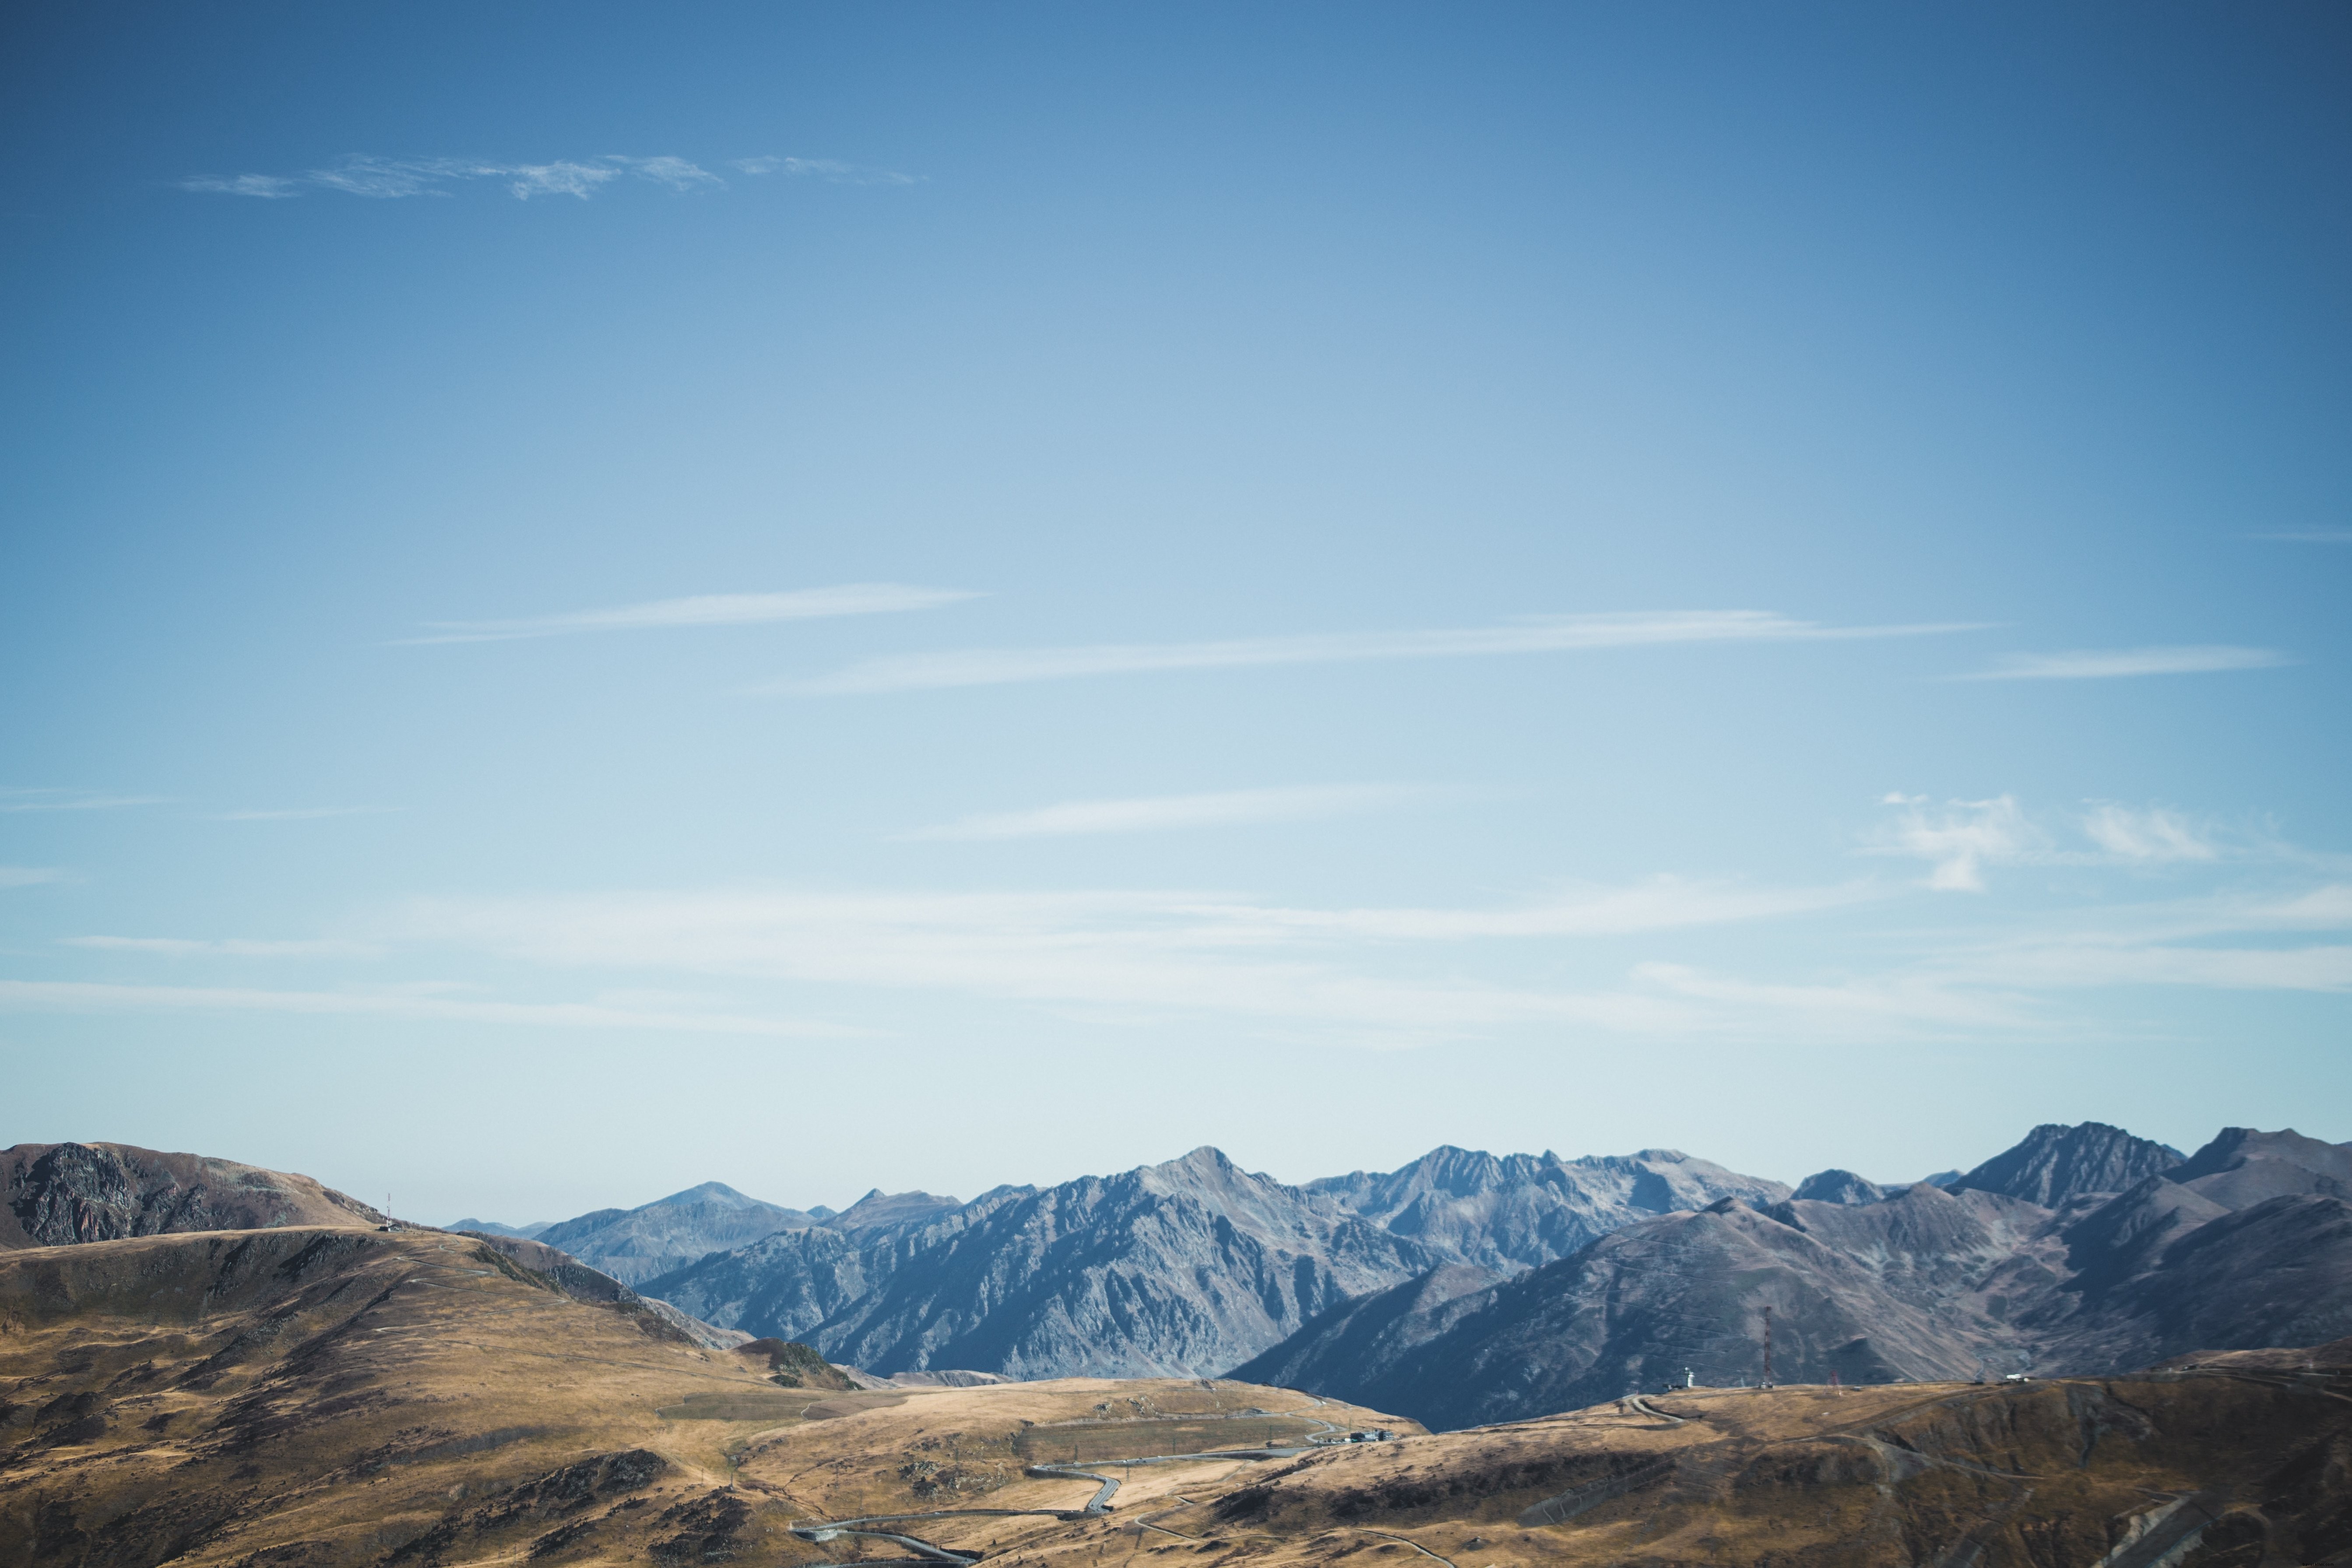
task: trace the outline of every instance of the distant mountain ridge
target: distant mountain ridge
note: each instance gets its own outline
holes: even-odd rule
[[[709,1182],[631,1210],[604,1209],[547,1226],[528,1238],[555,1247],[633,1287],[714,1253],[738,1247],[780,1231],[806,1228],[824,1223],[820,1215],[753,1199],[721,1183]]]
[[[1804,1184],[1823,1194],[1756,1205],[1738,1198],[1624,1226],[1574,1255],[1492,1284],[1444,1269],[1338,1308],[1231,1373],[1405,1413],[1437,1427],[1506,1421],[1591,1404],[1693,1376],[1710,1384],[1764,1377],[1764,1310],[1771,1308],[1774,1373],[1786,1383],[1965,1377],[1980,1369],[2096,1373],[2137,1367],[2193,1349],[2231,1350],[2328,1342],[2352,1331],[2352,1149],[2284,1132],[2228,1129],[2189,1158],[2096,1122],[2072,1129],[2043,1127],[1946,1190],[1924,1182],[1872,1197],[1832,1171]],[[2129,1180],[2120,1193],[2088,1184]]]
[[[1214,1148],[1112,1176],[1082,1178],[1049,1188],[1001,1187],[963,1205],[921,1194],[868,1198],[821,1226],[794,1228],[645,1281],[642,1288],[714,1324],[813,1343],[829,1358],[886,1373],[967,1367],[1018,1377],[1206,1375],[1272,1346],[1328,1309],[1446,1266],[1466,1266],[1493,1278],[1558,1258],[1628,1222],[1732,1195],[1772,1202],[1789,1188],[1667,1150],[1564,1161],[1555,1154],[1497,1156],[1447,1146],[1390,1173],[1360,1172],[1294,1187],[1243,1171]]]

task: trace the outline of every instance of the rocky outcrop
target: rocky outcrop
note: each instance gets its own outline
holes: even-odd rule
[[[277,1228],[293,1226],[374,1226],[386,1220],[378,1210],[309,1178],[194,1154],[161,1152],[121,1143],[19,1144],[0,1152],[0,1247],[59,1246],[171,1233]]]

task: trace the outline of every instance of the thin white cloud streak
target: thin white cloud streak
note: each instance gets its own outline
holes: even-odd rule
[[[2250,535],[2252,539],[2266,542],[2331,544],[2352,544],[2352,529],[2320,529],[2315,530],[2261,532]]]
[[[1535,905],[1492,910],[1304,910],[1174,892],[900,896],[757,891],[662,893],[416,905],[401,932],[528,963],[606,973],[635,967],[751,979],[963,994],[1059,1007],[1106,1008],[1126,1015],[1223,1015],[1270,1026],[1335,1027],[1364,1046],[1407,1044],[1509,1026],[1563,1026],[1646,1037],[1681,1037],[1745,1026],[1654,987],[1539,988],[1451,978],[1417,979],[1356,963],[1364,943],[1616,936],[1801,913],[1870,896],[1860,889],[1753,890],[1662,879],[1633,888],[1588,889]]]
[[[367,958],[380,956],[384,950],[369,944],[330,939],[196,939],[89,935],[58,939],[61,945],[89,950],[141,953],[176,958],[220,956],[268,959],[294,958]]]
[[[1840,640],[1938,634],[1979,628],[1970,623],[1833,628],[1758,610],[1569,615],[1479,628],[1293,636],[1174,644],[1101,645],[1021,649],[975,649],[872,659],[815,679],[784,682],[767,689],[804,694],[868,694],[1163,671],[1384,660],[1514,655],[1703,643]]]
[[[582,200],[629,173],[677,192],[724,185],[722,179],[683,158],[668,155],[644,157],[614,154],[585,160],[556,160],[542,163],[503,163],[452,158],[393,159],[356,154],[334,165],[288,175],[248,174],[233,176],[190,175],[179,182],[181,188],[194,193],[287,200],[312,190],[332,191],[374,200],[449,195],[451,185],[475,181],[501,182],[519,201],[547,195],[569,195]]]
[[[2007,655],[1995,668],[1946,678],[1963,681],[2118,679],[2161,675],[2231,672],[2283,667],[2295,661],[2281,650],[2225,645],[2196,645],[2105,650],[2074,650],[2048,654]]]
[[[1445,792],[1424,786],[1370,784],[1336,785],[1277,787],[1118,799],[1066,802],[1026,811],[976,815],[896,836],[901,841],[985,841],[1035,837],[1150,832],[1307,820],[1416,804],[1442,796]]]
[[[2352,931],[2352,884],[2332,883],[2292,892],[2254,895],[2234,893],[2040,917],[2015,923],[1992,939],[1947,936],[1921,972],[1949,986],[1981,986],[2041,991],[2116,986],[2187,985],[2210,988],[2326,992],[2352,990],[2352,947],[2329,942],[2259,946],[2254,942],[2293,934]]]
[[[908,185],[919,183],[919,177],[894,171],[826,159],[807,159],[787,156],[763,155],[730,161],[730,166],[746,174],[755,176],[780,174],[792,177],[813,178],[827,183],[855,184]]]
[[[218,821],[281,821],[313,820],[366,815],[379,815],[395,812],[403,808],[380,806],[349,806],[345,807],[310,807],[244,809],[215,814],[208,819]]]
[[[418,1019],[745,1034],[824,1034],[830,1027],[759,1014],[661,1006],[680,977],[954,994],[1131,1018],[1225,1017],[1275,1036],[1305,1031],[1376,1048],[1527,1028],[1633,1038],[1874,1043],[2095,1034],[2105,1027],[2053,1009],[2060,995],[2101,987],[2181,987],[2331,994],[2352,990],[2352,944],[2294,940],[2352,930],[2352,883],[2080,910],[2005,924],[1998,937],[1927,931],[1904,939],[1876,973],[1763,979],[1647,959],[1580,986],[1494,983],[1450,972],[1417,977],[1399,944],[1627,938],[1721,923],[1792,918],[1886,894],[1885,888],[1762,889],[1659,879],[1502,908],[1307,910],[1178,892],[900,895],[749,890],[647,892],[417,903],[379,931],[387,949],[453,946],[473,956],[598,974],[644,973],[650,984],[575,1003],[499,1002],[433,986],[331,992],[38,982],[0,983],[0,1006],[64,1010],[347,1013]],[[214,956],[194,939],[115,939],[124,950],[194,959]]]
[[[2352,927],[2352,887],[2337,883],[2282,895],[2101,908],[2041,922],[1992,943],[1930,932],[1917,960],[1829,984],[1756,982],[1649,962],[1630,967],[1623,984],[1558,989],[1409,975],[1370,944],[1622,938],[1733,922],[1796,918],[1885,894],[1870,887],[1772,889],[1660,879],[1502,909],[1302,910],[1171,892],[919,896],[749,891],[625,894],[417,905],[403,924],[408,941],[449,942],[510,960],[604,973],[633,968],[786,982],[952,992],[1032,1003],[1178,1014],[1217,1014],[1344,1028],[1366,1042],[1454,1037],[1501,1026],[1555,1024],[1636,1036],[1955,1037],[1970,1030],[2050,1027],[2042,996],[2089,986],[2172,985],[2300,991],[2344,989],[2346,947],[2276,944],[2279,936]]]
[[[13,866],[0,866],[0,888],[25,887],[57,883],[65,879],[65,873],[58,868]]]
[[[2136,809],[2105,803],[2094,808],[2083,820],[2085,834],[2117,860],[2144,863],[2214,860],[2220,855],[2216,846],[2202,837],[2179,814],[2160,808]]]
[[[1197,904],[1190,911],[1222,921],[1235,936],[1270,942],[1349,937],[1388,942],[1454,942],[1489,938],[1530,939],[1555,937],[1607,938],[1807,915],[1885,897],[1885,890],[1864,882],[1822,888],[1763,889],[1662,877],[1627,887],[1588,889],[1523,905],[1489,909],[1371,908],[1314,910],[1242,904]]]
[[[166,804],[168,796],[86,795],[61,789],[36,788],[32,789],[0,789],[0,813],[11,814],[111,810]]]
[[[307,1016],[362,1016],[395,1019],[521,1026],[541,1027],[788,1037],[852,1037],[866,1032],[828,1025],[731,1014],[641,1010],[588,1003],[522,1003],[458,999],[407,993],[355,993],[44,981],[0,980],[0,1010],[34,1013],[249,1013]]]
[[[1762,983],[1721,976],[1681,964],[1652,963],[1635,966],[1636,981],[1677,996],[1714,1004],[1749,1018],[1779,1018],[1784,1030],[1851,1039],[1986,1031],[2010,1032],[2045,1026],[2028,997],[1956,984],[1950,978],[1912,974],[1832,983]]]
[[[1865,853],[1919,858],[1932,867],[1925,886],[1938,891],[1987,892],[1986,867],[2007,865],[2066,866],[2151,866],[2221,860],[2225,847],[2180,814],[2163,807],[2137,808],[2101,802],[2073,824],[2096,848],[2063,848],[2052,828],[2035,820],[2009,795],[1986,800],[1948,802],[1932,810],[1926,796],[1886,795],[1882,804],[1904,807],[1903,816],[1880,833]]]
[[[642,158],[633,158],[622,155],[607,155],[607,162],[631,169],[641,177],[682,192],[706,187],[724,187],[725,181],[685,159],[668,155]]]
[[[1275,951],[1296,944],[1273,929],[1239,927],[1199,898],[1160,892],[932,896],[730,892],[648,894],[417,905],[405,926],[411,939],[446,941],[509,959],[604,973],[633,967],[766,980],[963,993],[1037,1004],[1246,1016],[1267,1021],[1348,1026],[1372,1035],[1454,1035],[1480,1026],[1544,1021],[1648,1034],[1697,1026],[1702,1021],[1670,1002],[1627,994],[1539,992],[1496,985],[1371,977]]]
[[[399,640],[401,646],[513,640],[590,633],[749,625],[802,619],[909,612],[934,608],[982,596],[977,592],[883,583],[854,584],[779,593],[694,595],[600,609],[503,620],[429,623],[430,634]]]
[[[689,160],[674,155],[606,155],[530,163],[455,158],[391,158],[356,154],[332,165],[286,174],[188,175],[177,183],[186,192],[276,200],[290,199],[315,191],[331,191],[373,200],[452,195],[452,187],[480,180],[500,184],[518,200],[563,195],[583,200],[627,175],[682,193],[724,188],[726,180]],[[730,166],[750,176],[777,174],[845,184],[908,185],[919,183],[916,176],[832,160],[765,156],[731,160]]]

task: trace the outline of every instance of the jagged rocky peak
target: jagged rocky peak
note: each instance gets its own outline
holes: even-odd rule
[[[1143,1192],[1167,1197],[1192,1199],[1226,1214],[1232,1219],[1284,1233],[1296,1230],[1304,1217],[1300,1193],[1265,1174],[1245,1172],[1217,1148],[1203,1145],[1173,1161],[1137,1168],[1114,1180],[1131,1182]]]
[[[2105,1123],[2086,1122],[2075,1125],[2044,1124],[2035,1128],[2015,1146],[1987,1161],[1949,1184],[1952,1191],[1982,1190],[2024,1200],[2050,1208],[2060,1208],[2086,1194],[2123,1193],[2149,1176],[2168,1173],[2184,1162],[2179,1151]]]
[[[1850,1171],[1832,1167],[1805,1178],[1798,1186],[1793,1195],[1795,1199],[1858,1205],[1878,1203],[1885,1197],[1885,1189]]]

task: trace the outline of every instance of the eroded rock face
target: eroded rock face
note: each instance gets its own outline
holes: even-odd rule
[[[0,1217],[0,1247],[58,1246],[190,1231],[271,1228],[292,1225],[373,1225],[384,1218],[376,1210],[307,1178],[190,1154],[165,1153],[115,1143],[20,1145],[0,1152],[0,1192],[5,1192],[5,1217]]]

